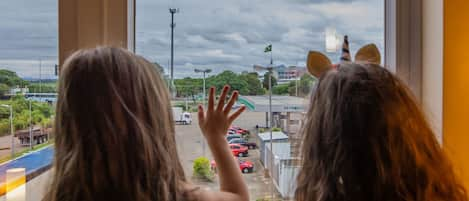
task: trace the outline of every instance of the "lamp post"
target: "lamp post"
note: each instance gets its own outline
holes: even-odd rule
[[[203,75],[203,103],[202,103],[205,107],[206,91],[206,74],[207,74],[213,71],[210,69],[197,69],[197,68],[193,70],[195,71],[193,72],[198,73],[202,73]],[[206,146],[205,141],[206,140],[202,139],[203,152],[203,156],[205,156],[206,152]]]
[[[203,105],[205,105],[206,93],[206,74],[210,73],[211,72],[213,71],[210,69],[194,69],[194,72],[197,73],[203,73]]]
[[[31,151],[33,148],[33,144],[32,146],[33,142],[32,129],[32,102],[30,98],[29,101],[29,146]]]
[[[14,139],[14,135],[13,118],[13,114],[12,107],[11,105],[3,104],[1,105],[0,106],[4,107],[9,108],[10,112],[10,123],[11,139],[11,149],[12,151],[11,156],[13,160],[15,153]]]

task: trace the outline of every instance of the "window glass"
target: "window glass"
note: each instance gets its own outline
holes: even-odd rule
[[[145,0],[138,0],[136,16],[136,49],[137,53],[158,64],[164,72],[169,87],[173,92],[173,107],[179,107],[188,112],[195,112],[197,104],[204,103],[204,77],[206,82],[205,89],[211,86],[221,87],[227,83],[234,89],[240,91],[241,96],[233,108],[238,108],[242,104],[248,105],[248,110],[234,124],[229,133],[228,140],[233,139],[232,143],[241,143],[240,137],[256,145],[243,160],[253,162],[254,172],[243,174],[248,184],[252,198],[261,200],[273,196],[286,200],[293,195],[294,178],[298,170],[297,155],[291,148],[291,139],[297,136],[306,108],[307,98],[316,79],[309,75],[305,67],[308,50],[315,50],[323,53],[335,63],[340,61],[344,36],[348,36],[350,53],[353,58],[359,48],[369,43],[374,43],[381,52],[383,62],[384,48],[384,0],[273,0],[269,1],[251,0],[232,0],[220,1],[198,0],[167,0],[163,1]],[[204,142],[203,136],[197,127],[197,115],[192,115],[193,123],[189,125],[176,125],[176,132],[182,163],[188,177],[192,179],[192,167],[194,159],[201,156],[213,159]],[[254,66],[266,67],[273,66],[272,93],[273,123],[272,129],[274,140],[270,139],[268,114],[269,96],[269,75],[266,70],[260,70]],[[171,8],[174,8],[174,27],[173,42],[174,46],[173,78],[171,78]],[[208,184],[195,179],[193,183],[217,189],[218,179]]]
[[[260,200],[272,196],[287,200],[292,194],[295,175],[299,167],[294,163],[297,156],[291,149],[290,138],[294,137],[300,128],[308,96],[315,78],[309,75],[305,68],[306,55],[309,50],[321,51],[335,63],[339,61],[343,36],[348,35],[352,55],[362,46],[368,43],[375,43],[384,56],[384,0],[274,0],[268,1],[253,0],[199,1],[183,0],[137,0],[137,10],[136,51],[160,67],[173,94],[172,105],[192,113],[196,111],[196,105],[204,102],[204,90],[211,86],[221,87],[226,83],[243,95],[232,108],[238,108],[243,103],[250,109],[233,124],[231,139],[245,138],[249,143],[256,143],[257,148],[249,151],[247,157],[243,154],[242,160],[254,164],[253,172],[243,172],[253,199]],[[18,157],[32,150],[42,150],[38,155],[51,156],[52,152],[47,146],[54,141],[49,129],[54,117],[54,106],[56,98],[57,30],[57,0],[2,0],[0,16],[0,117],[0,164],[0,183],[4,182],[7,167],[4,162]],[[197,115],[184,116],[183,123],[176,125],[176,135],[183,166],[188,178],[193,178],[193,161],[198,157],[213,158],[197,126]],[[254,66],[268,67],[273,65],[272,82],[273,118],[268,118],[269,74],[264,70],[257,70]],[[174,62],[171,62],[171,20],[170,8],[176,8],[174,14]],[[208,183],[193,179],[193,183],[217,190],[218,180]],[[18,166],[28,171],[39,167],[23,160]],[[270,139],[269,124],[272,129],[274,138]],[[171,77],[171,63],[175,66]],[[52,157],[47,157],[44,162],[50,161]]]
[[[15,178],[9,176],[13,168],[23,168],[22,174],[28,173],[28,182],[35,180],[49,173],[42,173],[52,161],[53,152],[50,145],[53,141],[53,136],[51,132],[51,127],[54,116],[54,107],[56,99],[56,74],[58,35],[58,10],[57,0],[1,0],[0,5],[2,11],[0,15],[0,139],[0,186],[5,184],[9,178]],[[0,201],[8,194],[26,193],[35,198],[40,199],[43,194],[39,186],[32,186],[21,184],[16,188],[0,193]],[[28,154],[33,150],[35,154]],[[10,116],[10,108],[13,117]]]

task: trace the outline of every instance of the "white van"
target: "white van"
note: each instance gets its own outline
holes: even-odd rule
[[[187,112],[183,112],[183,108],[179,107],[174,107],[172,108],[173,112],[173,117],[176,124],[190,125],[192,122],[192,118],[191,113]]]

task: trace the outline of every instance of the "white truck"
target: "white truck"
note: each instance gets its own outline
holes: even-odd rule
[[[173,113],[173,117],[176,124],[190,125],[192,122],[192,120],[191,113],[183,111],[183,108],[179,107],[172,107]]]

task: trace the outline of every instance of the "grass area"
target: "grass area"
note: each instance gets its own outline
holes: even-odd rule
[[[29,148],[16,153],[15,154],[13,158],[14,159],[18,158],[26,154],[30,153],[48,146],[53,144],[54,142],[54,140],[50,140],[47,142],[42,144],[36,145],[35,145],[31,151]],[[12,158],[11,155],[8,156],[0,159],[0,164],[8,161],[13,159]]]

